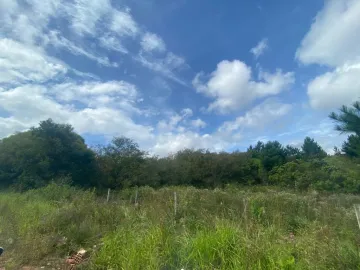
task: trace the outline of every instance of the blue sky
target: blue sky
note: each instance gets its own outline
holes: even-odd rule
[[[205,148],[215,151],[244,150],[256,141],[278,140],[282,143],[300,146],[305,136],[313,137],[330,153],[335,145],[340,146],[345,137],[333,131],[333,125],[326,116],[344,104],[350,104],[360,97],[360,34],[360,2],[356,0],[249,1],[167,0],[112,0],[1,0],[0,5],[0,121],[0,137],[5,137],[17,131],[23,131],[50,117],[58,122],[70,123],[86,140],[89,145],[108,142],[113,136],[126,136],[135,140],[144,149],[161,157],[187,147]]]

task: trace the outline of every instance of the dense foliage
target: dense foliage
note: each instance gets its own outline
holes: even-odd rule
[[[335,129],[343,133],[351,133],[347,141],[343,143],[342,151],[347,155],[351,157],[355,157],[360,158],[360,101],[356,101],[352,107],[342,106],[338,114],[333,112],[328,116],[334,120],[336,124]]]
[[[333,113],[329,117],[337,122],[336,129],[342,132],[350,133],[348,140],[344,143],[341,151],[337,148],[334,156],[329,156],[314,139],[306,137],[300,149],[289,145],[285,147],[277,141],[259,142],[244,152],[237,151],[230,153],[224,152],[216,153],[205,150],[184,149],[171,156],[160,158],[144,152],[132,139],[121,137],[114,138],[110,144],[89,149],[80,135],[76,134],[70,125],[54,123],[51,119],[41,122],[39,126],[0,140],[0,187],[6,188],[10,187],[21,191],[43,186],[49,183],[61,179],[78,186],[119,189],[135,186],[146,186],[157,187],[169,185],[190,185],[201,188],[210,188],[221,187],[227,184],[254,185],[274,185],[303,190],[311,189],[360,193],[360,167],[359,163],[360,151],[360,102],[355,102],[352,108],[342,107],[339,114]]]

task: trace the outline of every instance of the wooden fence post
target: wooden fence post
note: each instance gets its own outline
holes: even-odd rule
[[[110,188],[108,188],[107,197],[107,204],[109,202],[110,196]]]
[[[174,212],[176,218],[177,210],[177,194],[175,190],[174,195]]]

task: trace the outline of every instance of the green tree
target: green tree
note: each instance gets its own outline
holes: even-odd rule
[[[285,148],[285,152],[287,161],[291,161],[302,158],[301,157],[301,150],[299,148],[289,145],[288,144]]]
[[[126,137],[115,137],[109,145],[100,147],[96,150],[99,169],[102,174],[102,179],[101,186],[112,188],[118,188],[132,186],[141,184],[140,178],[142,171],[141,169],[144,164],[147,153],[140,150],[138,144]]]
[[[340,113],[338,113],[332,112],[329,116],[336,124],[335,129],[341,132],[342,133],[354,133],[358,136],[360,136],[360,101],[356,101],[358,102],[353,103],[352,108],[344,105],[340,108]]]
[[[322,158],[326,157],[327,155],[326,153],[318,143],[313,139],[309,137],[306,137],[302,146],[302,148],[301,146],[303,156],[305,159]]]
[[[44,179],[48,179],[52,176],[49,171],[49,163],[47,158],[41,150],[42,148],[39,140],[37,140],[30,131],[16,134],[0,140],[0,187],[7,187],[11,185],[17,185],[17,188],[21,190],[29,188],[35,188],[44,184]]]
[[[350,157],[360,157],[360,137],[356,135],[349,135],[347,141],[344,142],[342,146],[342,151],[347,155]]]
[[[54,122],[50,119],[40,122],[39,127],[35,127],[31,129],[33,136],[40,141],[41,151],[46,157],[52,177],[66,176],[70,176],[74,184],[85,186],[91,186],[95,172],[95,155],[93,151],[87,147],[83,138],[74,131],[72,126],[68,124],[59,124]]]
[[[95,174],[95,157],[93,152],[87,148],[83,138],[79,135],[75,133],[70,125],[56,124],[50,119],[40,122],[39,127],[30,128],[30,131],[19,133],[11,136],[0,141],[0,183],[4,186],[15,185],[18,189],[22,190],[39,187],[57,178],[65,176],[71,178],[74,184],[85,186],[91,185],[91,180]]]
[[[342,147],[342,151],[347,155],[351,157],[360,157],[360,102],[358,101],[351,106],[353,107],[342,106],[339,113],[332,112],[329,116],[336,124],[335,129],[343,133],[352,133],[344,143]]]
[[[277,141],[270,141],[266,143],[258,142],[255,147],[249,146],[251,147],[247,150],[252,156],[254,158],[260,159],[264,167],[267,171],[269,171],[276,166],[282,165],[286,162],[287,152],[285,148]]]

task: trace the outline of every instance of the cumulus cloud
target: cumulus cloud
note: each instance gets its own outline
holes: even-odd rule
[[[249,51],[254,55],[255,59],[256,58],[260,57],[268,48],[268,39],[264,38],[254,47]]]
[[[205,75],[202,73],[197,74],[193,81],[193,85],[199,93],[202,93],[216,100],[209,105],[208,110],[223,113],[240,109],[247,105],[255,99],[272,95],[276,95],[285,90],[294,83],[294,74],[290,72],[284,73],[280,70],[278,70],[274,73],[260,72],[258,81],[252,79],[251,68],[244,63],[238,60],[230,61],[224,60],[217,65],[217,69],[206,77],[210,78],[204,83],[202,79]]]
[[[360,83],[359,79],[360,75],[360,63],[355,65],[345,65],[334,70],[334,71],[323,74],[310,81],[307,91],[310,101],[311,107],[319,109],[325,109],[327,110],[336,108],[344,104],[349,104],[359,99],[360,97]]]
[[[237,117],[235,120],[225,122],[219,129],[220,131],[231,132],[238,130],[243,130],[249,128],[261,128],[286,115],[291,111],[292,105],[283,103],[276,99],[268,99],[253,108],[245,113],[245,115]]]
[[[260,129],[273,125],[278,121],[283,121],[284,117],[291,111],[293,105],[284,103],[277,99],[271,98],[256,106],[244,114],[231,121],[224,122],[218,129],[211,133],[202,133],[198,130],[205,127],[206,123],[200,119],[191,119],[184,117],[184,112],[182,115],[176,114],[171,115],[168,120],[164,120],[160,122],[156,130],[158,133],[155,138],[154,145],[150,148],[151,152],[163,156],[176,152],[185,148],[206,149],[217,152],[227,150],[245,143],[247,147],[249,143],[254,143],[254,137],[263,138],[265,133]]]
[[[320,75],[311,80],[308,85],[307,91],[310,103],[313,108],[329,110],[351,102],[359,98],[359,85],[358,78],[360,74],[360,42],[360,8],[360,2],[356,0],[330,0],[325,3],[324,7],[317,15],[309,31],[304,38],[296,53],[296,57],[302,64],[315,64],[324,65],[334,69],[333,70]]]
[[[296,58],[301,62],[305,64],[318,64],[336,67],[344,64],[348,62],[360,61],[360,35],[358,34],[360,31],[360,2],[357,0],[330,0],[325,2],[325,6],[317,15],[309,31],[304,38],[296,54]]]

